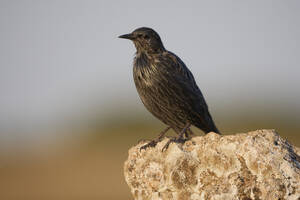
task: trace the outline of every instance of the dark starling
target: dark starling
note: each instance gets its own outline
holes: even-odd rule
[[[135,30],[132,33],[119,36],[121,38],[132,40],[137,50],[134,60],[133,73],[135,84],[140,97],[145,107],[156,117],[168,126],[157,138],[141,148],[144,149],[151,146],[155,146],[157,142],[161,140],[167,131],[172,128],[179,136],[170,140],[163,149],[167,149],[170,142],[181,142],[185,141],[184,136],[189,139],[189,133],[191,134],[190,126],[194,125],[206,133],[211,132],[220,133],[215,124],[209,112],[208,107],[202,94],[196,83],[192,74],[180,58],[173,53],[165,49],[159,35],[151,28],[142,27]]]

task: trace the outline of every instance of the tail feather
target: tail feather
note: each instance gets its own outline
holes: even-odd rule
[[[221,133],[216,126],[210,114],[209,113],[208,111],[207,114],[205,116],[205,120],[201,119],[199,121],[199,119],[192,125],[194,125],[200,129],[206,133],[204,134],[206,134],[210,132],[214,132],[218,134],[222,134]]]

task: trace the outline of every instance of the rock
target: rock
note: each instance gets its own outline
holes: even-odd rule
[[[293,146],[283,139],[273,130],[260,130],[242,134],[221,136],[212,132],[204,136],[194,137],[183,144],[176,144],[172,143],[166,151],[162,152],[161,150],[168,140],[167,137],[154,148],[150,148],[140,151],[139,149],[145,142],[140,143],[129,150],[129,156],[124,166],[124,172],[126,181],[130,188],[135,200],[207,200],[211,199],[218,200],[260,200],[284,200],[300,200],[300,157],[296,154]]]

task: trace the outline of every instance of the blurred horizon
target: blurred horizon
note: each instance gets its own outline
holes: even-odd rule
[[[146,15],[137,19],[132,7],[124,2],[111,1],[113,2],[73,1],[71,5],[66,1],[49,1],[28,3],[3,1],[1,5],[1,17],[0,21],[2,32],[0,38],[2,44],[0,48],[1,80],[0,90],[2,95],[0,102],[0,131],[26,130],[71,121],[75,118],[84,119],[89,115],[99,115],[107,113],[116,106],[121,109],[127,105],[134,107],[139,101],[132,78],[132,62],[135,50],[131,42],[118,39],[118,35],[130,32],[140,26],[149,26],[158,31],[167,49],[180,56],[193,73],[211,108],[232,107],[232,113],[237,106],[244,108],[243,104],[251,104],[250,106],[274,104],[274,109],[282,107],[293,115],[300,114],[300,94],[297,89],[300,82],[299,54],[300,50],[299,40],[300,24],[297,9],[300,3],[296,1],[270,1],[234,2],[201,1],[193,5],[175,1],[169,9],[167,2],[161,2],[160,7],[150,4],[145,11],[142,3],[134,2],[140,13],[149,13],[155,7],[157,15]],[[174,19],[170,20],[160,17],[166,10]],[[181,10],[189,10],[185,15],[173,15]],[[120,19],[118,14],[126,14],[125,19]]]

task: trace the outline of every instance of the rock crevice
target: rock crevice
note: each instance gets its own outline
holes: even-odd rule
[[[149,148],[140,151],[140,147],[146,143],[143,141],[129,150],[129,156],[124,166],[124,172],[126,181],[133,195],[135,200],[145,200],[149,199],[162,200],[183,200],[187,199],[196,200],[201,199],[205,200],[209,199],[244,200],[252,199],[271,200],[279,199],[296,200],[300,199],[300,156],[295,152],[300,152],[298,148],[294,147],[272,130],[260,130],[242,134],[222,136],[214,133],[210,133],[204,136],[197,136],[188,141],[183,144],[176,144],[172,143],[166,151],[162,152],[161,150],[168,140],[167,138],[157,144],[155,148]]]

